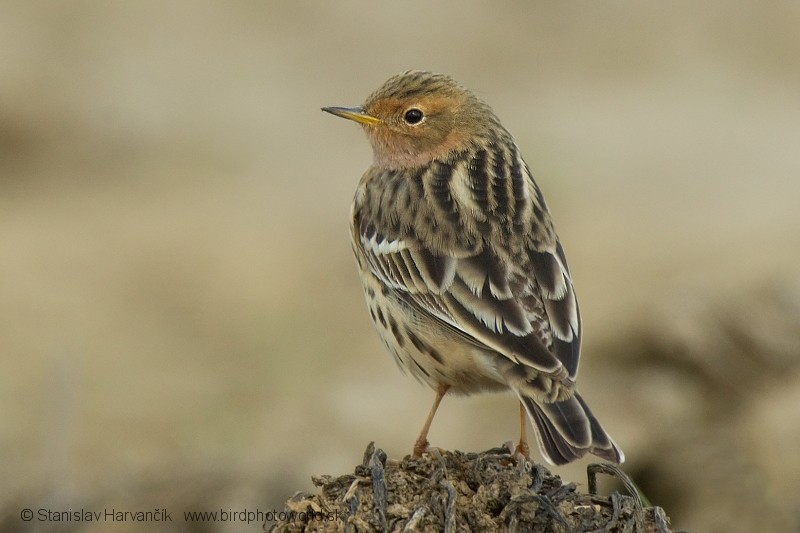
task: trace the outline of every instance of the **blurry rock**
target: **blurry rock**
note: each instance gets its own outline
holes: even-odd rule
[[[688,291],[675,295],[633,334],[619,338],[605,347],[613,372],[624,375],[632,396],[642,400],[626,408],[629,420],[635,421],[634,446],[626,445],[627,469],[646,494],[669,509],[676,526],[710,532],[745,531],[800,531],[800,455],[796,454],[800,436],[800,286],[793,284],[775,284],[752,291],[723,297]]]

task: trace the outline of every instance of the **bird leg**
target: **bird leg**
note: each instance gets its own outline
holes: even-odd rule
[[[519,442],[516,447],[515,454],[521,454],[525,459],[530,460],[530,450],[527,439],[526,428],[527,413],[521,401],[520,404],[520,437]]]
[[[418,438],[415,443],[413,450],[413,457],[421,457],[424,452],[427,451],[429,444],[427,438],[428,433],[433,419],[441,401],[450,387],[449,385],[441,384],[438,388],[435,400]]]

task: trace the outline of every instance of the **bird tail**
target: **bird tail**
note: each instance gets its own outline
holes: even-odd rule
[[[566,400],[551,403],[537,402],[534,398],[517,393],[535,427],[539,447],[545,459],[552,464],[559,465],[569,463],[589,453],[618,464],[624,462],[624,455],[622,451],[604,430],[578,392]]]

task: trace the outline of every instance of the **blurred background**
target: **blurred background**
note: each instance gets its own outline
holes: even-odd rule
[[[799,531],[800,349],[800,4],[789,2],[423,2],[338,2],[3,2],[0,6],[0,483],[0,526],[11,531],[104,531],[109,524],[21,522],[20,509],[170,509],[174,524],[116,524],[122,530],[201,530],[183,521],[183,510],[279,509],[296,490],[312,490],[311,475],[350,473],[370,439],[395,459],[409,453],[434,394],[399,372],[372,330],[351,255],[347,220],[352,193],[372,154],[359,127],[319,112],[322,105],[358,105],[389,76],[414,67],[448,73],[490,103],[517,140],[549,203],[575,279],[584,318],[585,340],[579,388],[627,455],[626,468],[681,529],[704,531]],[[442,448],[480,451],[517,437],[517,404],[511,395],[445,399],[429,438]],[[585,488],[587,461],[553,471]],[[241,524],[217,523],[203,530],[242,530]]]

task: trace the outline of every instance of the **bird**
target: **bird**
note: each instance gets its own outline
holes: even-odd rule
[[[580,311],[566,257],[540,189],[513,138],[487,104],[447,75],[414,69],[391,77],[358,107],[322,107],[323,111],[361,124],[372,147],[373,161],[361,178],[352,202],[350,226],[353,248],[370,315],[382,342],[401,368],[436,391],[435,400],[412,450],[416,458],[431,450],[427,437],[439,404],[448,392],[459,395],[512,390],[519,400],[520,438],[515,451],[529,459],[526,417],[532,422],[541,454],[550,464],[563,465],[589,454],[620,464],[625,455],[600,424],[576,389],[582,334]]]

